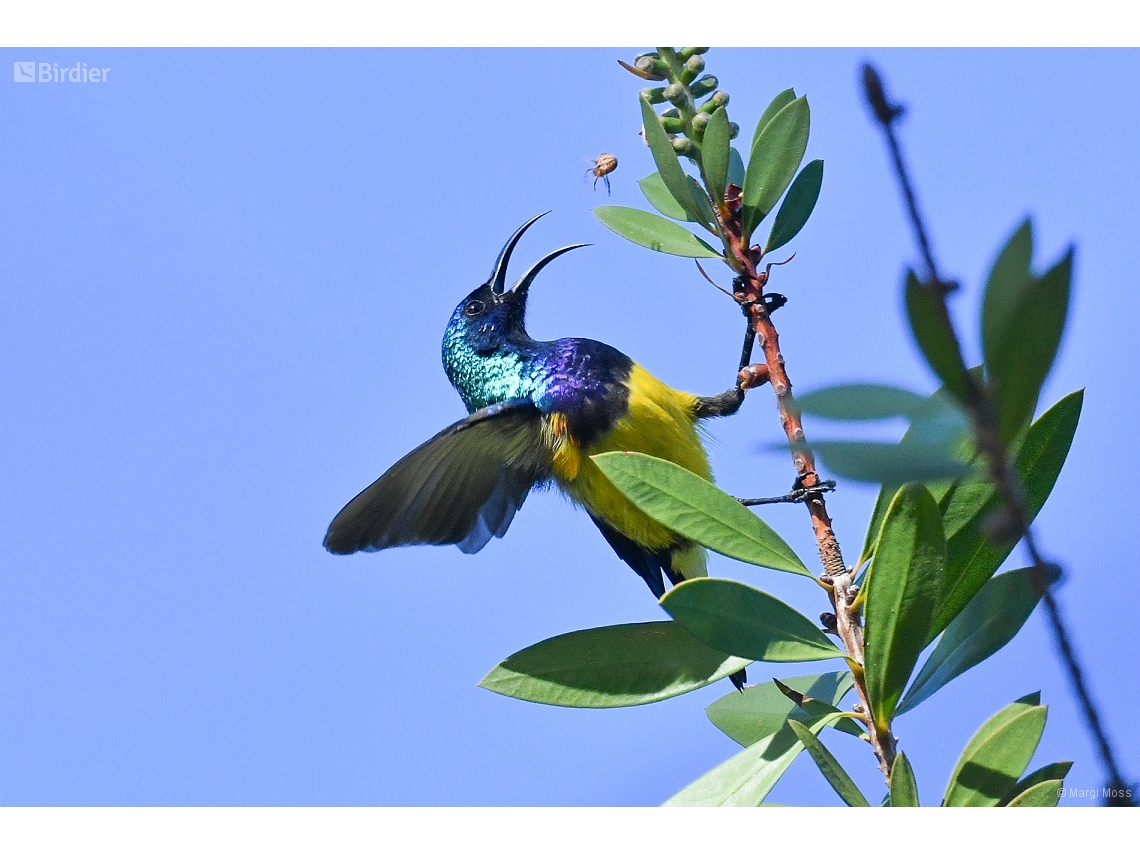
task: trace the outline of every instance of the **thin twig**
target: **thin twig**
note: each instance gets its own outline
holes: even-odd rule
[[[1129,791],[1101,721],[1102,717],[1095,704],[1050,587],[1059,576],[1059,566],[1042,558],[1033,536],[1019,481],[999,437],[992,404],[984,389],[973,377],[968,375],[969,406],[978,450],[986,459],[990,477],[1006,505],[1014,533],[1023,540],[1033,562],[1035,581],[1041,589],[1054,638],[1071,683],[1106,770],[1111,792],[1106,803],[1111,806],[1128,806],[1135,802],[1123,793]],[[927,229],[918,208],[916,197],[893,125],[904,112],[901,106],[889,103],[881,79],[874,67],[868,64],[863,67],[864,88],[871,107],[884,132],[894,168],[910,218],[918,247],[927,268],[929,290],[935,295],[960,355],[960,345],[946,305],[946,295],[956,287],[940,276],[932,251]]]
[[[763,253],[756,247],[749,247],[743,236],[739,202],[717,204],[717,214],[725,240],[728,261],[738,274],[734,282],[734,292],[749,322],[742,357],[742,365],[750,361],[753,341],[760,345],[784,430],[790,445],[799,488],[807,489],[809,496],[804,503],[808,509],[823,570],[820,581],[827,589],[836,617],[836,632],[844,644],[869,739],[887,784],[896,752],[894,737],[888,729],[878,729],[871,712],[864,673],[864,646],[860,614],[847,593],[854,580],[844,561],[820,488],[824,483],[817,473],[814,456],[806,443],[800,411],[791,393],[792,385],[787,373],[785,359],[780,350],[778,333],[766,304],[763,291],[771,269],[757,270]]]

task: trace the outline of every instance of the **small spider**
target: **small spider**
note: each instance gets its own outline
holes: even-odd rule
[[[615,171],[618,165],[617,158],[611,154],[601,153],[596,160],[588,160],[594,164],[592,168],[587,170],[587,175],[592,173],[594,177],[593,185],[595,190],[598,179],[602,179],[607,190],[607,195],[610,195],[611,186],[610,188],[609,174]]]

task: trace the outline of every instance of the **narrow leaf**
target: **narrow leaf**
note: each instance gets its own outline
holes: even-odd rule
[[[937,302],[930,290],[921,284],[913,271],[908,271],[905,286],[905,298],[910,328],[918,346],[931,368],[955,397],[966,405],[970,403],[969,383],[966,368],[952,329],[947,319],[938,308]]]
[[[772,681],[747,687],[742,691],[734,691],[718,699],[706,708],[706,715],[715,726],[740,745],[746,747],[778,731],[789,717],[802,721],[814,716],[784,695]],[[839,712],[835,708],[854,685],[849,671],[785,678],[782,683],[830,708],[827,712]],[[851,719],[841,718],[835,721],[834,727],[859,738],[864,731]]]
[[[803,228],[813,211],[820,193],[823,177],[823,161],[818,159],[810,162],[800,172],[791,185],[786,196],[777,213],[764,252],[768,253],[789,243]]]
[[[1047,781],[1056,782],[1056,789],[1060,789],[1073,764],[1071,761],[1059,761],[1040,768],[1022,778],[999,804],[1006,805],[1027,790]]]
[[[752,149],[747,166],[743,195],[743,208],[742,213],[744,234],[749,237],[753,230],[776,205],[798,170],[806,149],[810,125],[810,111],[806,97],[800,97],[781,109],[762,130]]]
[[[690,187],[690,192],[698,207],[706,223],[714,223],[716,220],[716,215],[712,208],[712,204],[705,190],[696,179],[691,176],[686,176],[686,180]],[[710,231],[715,231],[715,228],[709,228]]]
[[[714,112],[705,128],[702,144],[702,163],[708,186],[716,202],[723,202],[730,166],[730,128],[726,110],[722,106]]]
[[[943,630],[997,570],[1014,548],[1014,542],[994,543],[984,533],[983,522],[1003,506],[1002,501],[991,493],[984,505],[973,514],[968,523],[957,523],[957,531],[948,538],[946,582],[940,607],[930,630],[931,639]],[[1036,517],[1052,490],[1066,458],[1079,420],[1083,399],[1083,390],[1068,395],[1047,411],[1030,427],[1014,459],[1014,467],[1021,480],[1027,516],[1030,522]]]
[[[664,253],[693,258],[703,258],[722,257],[712,247],[680,225],[646,211],[620,206],[603,206],[594,209],[595,216],[608,228],[623,237],[639,245]]]
[[[892,766],[890,778],[890,806],[895,807],[920,807],[917,784],[911,764],[904,754],[900,752],[896,757]]]
[[[840,477],[862,482],[896,484],[954,478],[969,471],[969,466],[954,455],[953,448],[945,444],[932,444],[928,445],[849,441],[819,441],[811,443],[811,449],[822,458],[824,465],[832,472]]]
[[[1034,240],[1031,220],[1027,218],[1019,226],[1000,252],[991,269],[985,289],[981,319],[983,348],[984,352],[996,352],[1000,341],[1016,315],[1021,296],[1032,280],[1031,264]]]
[[[803,412],[825,418],[840,420],[878,420],[896,417],[908,417],[926,405],[928,401],[927,397],[905,389],[881,384],[843,384],[819,389],[796,397],[796,401]]]
[[[765,109],[757,123],[750,146],[750,151],[754,149],[761,134],[774,117],[786,106],[797,99],[794,90],[789,88],[777,94]]]
[[[648,101],[639,97],[643,119],[644,133],[655,163],[665,185],[677,203],[693,217],[699,221],[702,214],[691,194],[685,173],[668,135],[661,124],[660,119]]]
[[[991,269],[986,285],[981,316],[983,350],[991,379],[991,385],[997,387],[1000,370],[995,374],[995,360],[1001,362],[1001,354],[1010,335],[1016,337],[1027,333],[1018,329],[1026,294],[1033,287],[1034,279],[1031,268],[1034,239],[1031,219],[1026,218],[1003,247]],[[993,392],[1000,398],[1001,390],[994,387]]]
[[[743,188],[744,181],[746,172],[742,157],[734,146],[730,150],[728,174],[728,182],[735,185],[739,188]]]
[[[698,476],[675,464],[639,453],[609,452],[592,458],[610,481],[636,506],[653,519],[688,539],[729,557],[748,563],[807,576],[812,575],[787,544],[763,521],[733,498]]]
[[[659,172],[655,172],[639,180],[638,184],[644,196],[655,209],[667,217],[680,221],[697,222],[697,220],[682,208],[673,198],[665,184]]]
[[[1020,793],[1007,803],[1009,807],[1057,807],[1063,791],[1063,781],[1057,780],[1048,780],[1040,782]]]
[[[1039,705],[1039,692],[1006,706],[983,724],[964,749],[951,775],[943,801],[943,806],[997,806],[1017,785],[1035,751],[1045,727],[1047,708]]]
[[[875,722],[881,729],[887,729],[902,693],[924,646],[934,611],[940,596],[946,549],[940,513],[934,499],[925,487],[911,484],[900,489],[888,509],[866,584],[865,618],[866,656],[865,668],[867,689]]]
[[[1011,640],[1025,623],[1041,598],[1041,593],[1033,582],[1035,568],[1023,568],[992,577],[947,627],[937,645],[913,682],[896,712],[898,716],[918,705],[952,680],[997,652]]]
[[[708,578],[699,578],[684,582],[670,590],[661,601],[662,608],[698,638],[716,649],[755,661],[791,662],[838,658],[844,655],[811,620],[780,600],[764,592],[733,580]]]
[[[1071,246],[1064,258],[1040,278],[1034,277],[1009,300],[1008,317],[992,320],[994,340],[985,348],[985,363],[992,393],[996,401],[1001,440],[1007,445],[1033,413],[1040,390],[1054,362],[1066,321],[1070,294],[1073,252]]]
[[[479,682],[480,687],[509,697],[556,706],[603,708],[633,706],[659,701],[706,686],[740,670],[749,662],[711,649],[672,620],[601,627],[573,632],[542,641],[508,657]]]
[[[785,726],[775,733],[757,742],[728,759],[687,786],[665,802],[663,806],[756,806],[761,803],[803,749],[803,743],[795,736],[790,727]],[[807,723],[808,729],[814,734],[843,714],[835,713]]]
[[[911,422],[899,445],[942,445],[948,448],[956,448],[961,444],[961,438],[969,432],[969,419],[946,389],[942,388],[926,399],[925,407],[916,407],[908,416]],[[863,564],[871,558],[885,512],[901,483],[884,483],[879,492],[866,533],[859,564]],[[970,476],[960,480],[937,480],[924,482],[945,512],[945,499],[962,480],[969,480]],[[963,452],[961,459],[969,459],[977,455]],[[949,523],[944,519],[947,537],[950,533]],[[977,373],[981,379],[980,368]],[[985,482],[984,476],[978,476]]]
[[[869,803],[854,782],[835,757],[811,731],[801,723],[793,719],[789,719],[788,724],[804,746],[829,784],[846,804],[853,807],[870,807]]]

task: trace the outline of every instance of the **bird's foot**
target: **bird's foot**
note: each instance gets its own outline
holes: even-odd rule
[[[699,418],[720,417],[734,414],[741,408],[745,395],[745,387],[740,384],[733,388],[719,394],[711,396],[699,396],[695,415]]]
[[[767,498],[747,499],[737,499],[742,505],[749,506],[783,503],[801,503],[836,489],[836,482],[832,480],[822,481],[810,487],[804,487],[798,478],[793,490],[783,496]]]
[[[788,300],[786,296],[782,294],[773,292],[762,295],[762,300],[766,311],[770,314],[787,304]]]
[[[767,313],[770,315],[780,308],[787,304],[788,299],[785,295],[775,292],[762,294],[758,301],[762,303]],[[738,298],[742,311],[746,317],[750,317],[750,309],[758,302],[754,299],[744,299],[740,295]]]

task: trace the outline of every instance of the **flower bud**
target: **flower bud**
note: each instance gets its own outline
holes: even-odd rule
[[[665,88],[664,95],[667,100],[679,107],[686,101],[686,94],[685,87],[681,84],[677,83],[673,83]]]
[[[667,79],[668,67],[654,55],[648,54],[643,54],[636,59],[635,63],[635,67],[646,79],[657,80],[662,80]]]
[[[729,122],[729,139],[735,139],[739,134],[740,129],[738,124],[734,122]]]
[[[712,114],[718,109],[726,106],[729,100],[728,94],[722,90],[717,90],[707,101],[698,108],[700,112]]]
[[[690,140],[684,137],[675,137],[672,141],[673,148],[678,155],[687,155],[692,149],[692,144]]]
[[[703,113],[698,113],[693,117],[692,124],[692,128],[696,136],[700,137],[703,136],[704,131],[707,126],[710,119],[710,115]]]
[[[683,47],[678,52],[679,57],[683,60],[687,60],[694,56],[706,53],[710,49],[707,47]]]
[[[718,80],[714,75],[705,75],[691,85],[690,89],[691,93],[694,98],[700,98],[712,92],[717,88]],[[697,57],[694,59],[701,59]]]
[[[640,96],[652,104],[659,104],[665,102],[665,87],[657,87],[655,88],[649,88],[641,90]]]
[[[690,58],[685,62],[682,72],[681,79],[683,83],[691,83],[704,70],[705,64],[703,57],[698,55]]]
[[[682,133],[684,129],[682,119],[674,117],[661,117],[660,120],[662,126],[668,134],[677,134]]]

